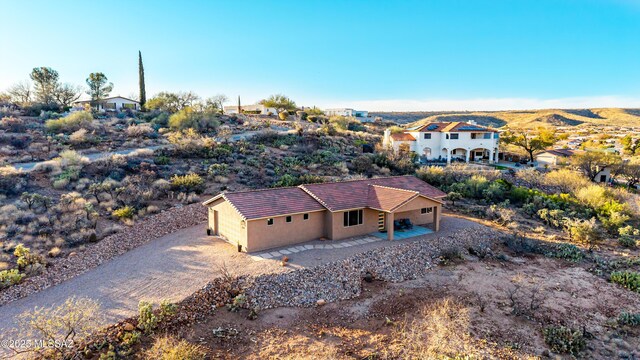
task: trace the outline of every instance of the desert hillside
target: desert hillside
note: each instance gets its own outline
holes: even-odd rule
[[[394,121],[400,124],[406,124],[419,125],[423,123],[434,121],[463,121],[474,120],[484,126],[501,127],[507,125],[514,127],[560,126],[599,125],[640,126],[640,109],[602,108],[596,109],[555,109],[514,111],[474,112],[393,112],[371,113],[372,116],[381,117],[385,120]]]

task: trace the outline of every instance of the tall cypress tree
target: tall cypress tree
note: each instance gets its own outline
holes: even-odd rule
[[[240,96],[238,96],[238,114],[241,114],[242,112],[241,105]]]
[[[139,100],[141,107],[145,107],[144,106],[146,102],[146,91],[145,86],[144,69],[141,55],[141,51],[139,51]]]

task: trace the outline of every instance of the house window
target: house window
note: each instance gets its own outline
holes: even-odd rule
[[[424,135],[424,139],[431,139],[431,133],[425,133]]]
[[[303,220],[308,220],[309,218],[309,214],[307,213],[305,214],[303,214]]]
[[[484,139],[491,139],[491,133],[484,133],[483,136]]]
[[[359,225],[363,224],[363,210],[352,210],[354,211],[350,211],[344,212],[344,216],[343,223],[345,227],[347,227]]]
[[[427,208],[422,208],[421,210],[421,214],[428,214],[432,212],[433,210],[433,208],[431,207]]]
[[[292,222],[292,217],[290,216],[286,216],[285,221],[288,223]]]
[[[104,103],[103,106],[104,109],[110,109],[115,110],[116,108],[116,103]]]
[[[450,139],[455,140],[459,139],[459,134],[455,133],[454,134],[450,134]]]
[[[274,220],[273,218],[269,218],[268,220],[267,218],[267,225],[270,226],[274,224]]]
[[[123,103],[122,108],[132,109],[136,109],[136,104],[134,103]]]

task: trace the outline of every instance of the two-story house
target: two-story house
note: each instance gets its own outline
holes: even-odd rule
[[[477,125],[474,121],[468,122],[433,122],[406,130],[400,133],[392,133],[387,129],[384,134],[383,145],[396,151],[403,148],[416,153],[421,157],[429,161],[441,160],[449,163],[454,160],[469,162],[485,161],[491,163],[497,162],[499,153],[499,132],[494,129]]]

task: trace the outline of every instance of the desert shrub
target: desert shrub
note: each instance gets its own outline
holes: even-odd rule
[[[563,226],[570,239],[570,240],[588,245],[590,249],[591,249],[601,241],[603,240],[603,233],[595,218],[592,218],[588,220],[571,218],[565,218]]]
[[[26,247],[22,244],[18,244],[14,250],[14,255],[17,257],[16,261],[19,269],[28,272],[33,272],[40,269],[44,264],[45,262],[42,256],[35,254],[31,253],[30,249]]]
[[[21,193],[27,184],[24,174],[15,169],[13,166],[7,165],[9,166],[0,167],[0,194],[5,195],[13,195]]]
[[[20,118],[14,117],[4,117],[0,122],[0,128],[7,130],[9,132],[20,133],[25,131],[26,129],[26,125],[24,120]]]
[[[148,333],[152,332],[156,328],[158,323],[158,319],[155,315],[153,311],[153,307],[151,303],[143,301],[140,301],[138,307],[138,327]]]
[[[584,254],[582,250],[581,250],[576,246],[572,244],[563,243],[556,246],[554,250],[550,254],[551,256],[567,260],[574,262],[579,262],[584,258]]]
[[[0,271],[0,289],[3,289],[9,287],[18,283],[22,280],[25,275],[20,273],[18,269],[11,269],[9,270],[4,270]]]
[[[576,355],[586,347],[586,341],[583,333],[580,331],[561,326],[558,327],[554,326],[543,328],[543,334],[545,342],[553,352],[560,353],[566,353]]]
[[[397,340],[399,349],[397,353],[393,354],[392,358],[415,359],[464,359],[487,358],[498,358],[503,356],[497,356],[503,349],[498,349],[491,343],[477,339],[470,333],[470,318],[469,309],[461,304],[450,299],[444,299],[426,306],[420,311],[420,315],[411,321],[407,319],[401,322],[393,331],[393,338]]]
[[[77,343],[81,340],[98,330],[102,320],[102,316],[99,303],[89,298],[81,298],[71,297],[62,304],[57,306],[45,307],[36,307],[32,310],[26,311],[17,316],[18,327],[15,334],[9,334],[9,336],[15,336],[17,335],[32,339],[43,339],[61,344]],[[73,347],[69,348],[60,346],[55,349],[61,355],[66,351],[73,351]],[[37,351],[42,349],[32,349],[30,350]],[[67,358],[74,358],[72,355]]]
[[[167,156],[162,156],[162,155],[154,158],[154,163],[157,165],[169,165],[171,162],[171,158]]]
[[[426,166],[420,168],[416,171],[416,175],[422,180],[432,185],[439,187],[443,185],[448,185],[446,179],[445,168],[440,166]]]
[[[618,243],[622,246],[626,248],[635,248],[637,245],[637,240],[632,237],[625,235],[623,235],[618,238]]]
[[[168,134],[167,138],[169,142],[175,145],[175,154],[186,157],[195,157],[199,156],[204,157],[209,157],[208,154],[211,148],[213,148],[216,144],[214,139],[200,135],[196,130],[190,128],[185,130],[177,131]]]
[[[201,192],[203,189],[204,181],[200,175],[193,173],[182,175],[174,175],[171,179],[171,187],[180,191],[188,192],[192,191]]]
[[[636,272],[628,271],[616,271],[611,273],[610,278],[611,281],[624,287],[632,291],[640,292],[640,273]]]
[[[352,160],[352,164],[354,171],[360,174],[371,173],[372,169],[373,162],[370,156],[364,155],[362,155],[357,157]]]
[[[168,125],[170,115],[169,114],[165,112],[161,112],[151,120],[151,123],[157,126],[164,127]]]
[[[223,176],[228,174],[229,172],[229,166],[226,164],[220,164],[216,163],[209,166],[208,170],[208,174],[211,176]]]
[[[132,218],[135,214],[135,210],[133,207],[129,206],[124,206],[124,207],[114,210],[112,213],[113,216],[119,219],[128,219]]]
[[[65,117],[58,119],[47,120],[45,123],[46,130],[52,133],[60,133],[58,132],[70,133],[80,129],[81,128],[91,128],[93,120],[93,117],[90,112],[84,111],[78,111],[70,114]]]
[[[137,125],[133,124],[135,125],[131,125],[126,129],[126,133],[128,137],[133,138],[139,138],[148,137],[156,132],[154,130],[149,124],[141,124]]]
[[[87,130],[83,128],[80,129],[72,133],[69,137],[69,141],[73,144],[82,144],[86,143],[90,141]]]
[[[630,313],[625,311],[620,314],[617,319],[617,323],[620,325],[625,326],[630,326],[635,327],[640,326],[640,313]]]
[[[163,336],[156,339],[152,347],[145,352],[145,359],[152,360],[200,360],[206,358],[206,352],[202,347],[190,343],[185,340],[179,340],[170,336]]]
[[[464,259],[461,248],[453,246],[442,249],[439,255],[439,261],[441,265],[446,265],[454,261]]]
[[[505,206],[493,204],[486,209],[486,214],[488,218],[492,220],[501,225],[506,225],[512,222],[515,216],[515,210],[505,207]]]
[[[160,303],[160,309],[159,313],[160,317],[161,320],[173,315],[176,313],[177,309],[176,305],[172,303],[165,299],[163,299]]]
[[[186,107],[181,110],[171,115],[168,122],[169,127],[176,130],[182,130],[190,128],[201,131],[206,131],[215,130],[220,124],[215,115],[197,111],[190,107]]]
[[[560,191],[566,193],[575,193],[577,189],[585,188],[591,184],[591,183],[582,173],[568,169],[561,169],[549,172],[544,175],[543,183],[544,185],[556,188]]]
[[[280,112],[278,115],[279,119],[285,121],[288,119],[289,115],[290,115],[288,111],[285,110],[285,111]]]
[[[543,222],[552,227],[558,228],[562,227],[565,217],[565,211],[557,209],[550,210],[546,208],[538,210],[537,215]]]
[[[535,168],[526,168],[515,173],[515,177],[518,182],[530,188],[539,188],[543,181],[543,177],[542,173]]]

